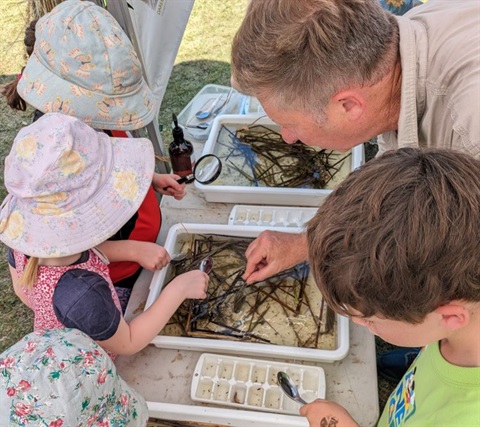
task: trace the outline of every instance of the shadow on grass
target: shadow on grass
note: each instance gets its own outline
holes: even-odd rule
[[[7,250],[5,246],[0,243],[0,352],[13,344],[25,335],[33,330],[33,318],[32,311],[24,305],[16,295],[13,290],[7,262]],[[19,129],[29,124],[31,121],[33,110],[29,108],[24,112],[13,110],[6,104],[5,97],[0,96],[0,198],[2,201],[6,194],[4,186],[4,159],[8,155],[12,143]],[[0,86],[16,78],[16,75],[0,75]]]

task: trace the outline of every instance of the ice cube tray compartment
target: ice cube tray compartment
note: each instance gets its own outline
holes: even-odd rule
[[[323,369],[319,367],[289,363],[274,362],[265,360],[242,358],[216,354],[204,353],[200,357],[195,368],[192,381],[191,392],[192,400],[221,405],[232,406],[239,408],[298,415],[300,405],[286,396],[278,385],[277,378],[277,372],[282,371],[287,372],[299,389],[300,394],[308,403],[318,398],[325,398],[325,375]]]
[[[264,206],[246,205],[236,205],[232,210],[229,217],[228,225],[247,225],[273,227],[301,227],[313,217],[317,210],[316,208],[294,207]]]

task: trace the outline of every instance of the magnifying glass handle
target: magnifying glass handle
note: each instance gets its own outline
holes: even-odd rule
[[[180,184],[184,183],[188,181],[191,181],[194,177],[193,173],[188,175],[180,178],[175,181]],[[172,187],[170,186],[165,186],[167,187],[163,187],[163,190],[167,190]]]

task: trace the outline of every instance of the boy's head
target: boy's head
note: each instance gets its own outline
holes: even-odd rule
[[[309,223],[307,231],[310,261],[315,279],[328,304],[337,311],[347,315],[376,316],[418,324],[430,313],[445,304],[457,300],[476,303],[480,300],[480,160],[458,152],[444,150],[404,148],[386,153],[356,170],[329,196]]]
[[[18,94],[32,106],[44,113],[59,112],[73,116],[98,129],[131,130],[145,126],[153,120],[156,112],[156,104],[152,93],[143,77],[141,65],[129,39],[115,19],[109,12],[89,1],[69,0],[61,3],[38,21],[35,27],[35,48],[27,63],[17,87]]]

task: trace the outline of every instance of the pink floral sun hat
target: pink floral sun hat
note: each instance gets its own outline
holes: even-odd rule
[[[34,50],[24,70],[17,87],[18,94],[28,103],[44,113],[53,112],[61,112],[78,118],[93,127],[101,129],[134,130],[147,125],[155,118],[156,104],[152,93],[143,77],[141,65],[129,39],[112,15],[104,9],[89,1],[68,0],[61,3],[37,22],[35,34],[36,38]]]
[[[97,132],[78,119],[58,113],[49,113],[30,125],[20,130],[5,161],[5,186],[9,193],[3,202],[0,212],[0,240],[10,247],[30,256],[48,258],[72,255],[93,247],[106,240],[123,226],[139,208],[151,184],[154,171],[154,154],[152,144],[148,139],[138,138],[134,145],[131,138],[111,138],[103,132]]]
[[[53,330],[41,330],[29,334],[0,355],[0,426],[47,427],[104,427],[108,426],[123,427],[138,427],[147,425],[148,415],[148,407],[143,397],[120,377],[113,362],[103,349],[89,337],[78,330],[61,328]]]

